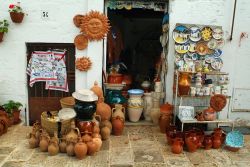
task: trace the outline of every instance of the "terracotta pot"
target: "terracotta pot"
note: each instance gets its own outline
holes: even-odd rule
[[[111,131],[112,129],[112,125],[110,121],[108,120],[104,120],[106,121],[102,121],[100,125],[101,128],[106,127],[108,127]]]
[[[86,143],[92,140],[92,138],[90,134],[86,133],[84,135],[83,133],[82,140],[82,141]]]
[[[89,133],[93,133],[93,128],[94,130],[95,123],[91,121],[83,121],[77,120],[76,123],[77,127],[78,127],[81,134],[83,133],[87,133],[85,132]]]
[[[97,151],[98,148],[96,147],[98,147],[95,142],[91,141],[90,141],[88,142],[87,143],[87,149],[88,147],[87,154],[90,155],[94,155]]]
[[[161,113],[159,119],[159,125],[161,133],[166,133],[167,128],[169,127],[172,121],[173,116],[172,115],[172,114]]]
[[[173,125],[171,125],[167,128],[166,132],[166,136],[168,145],[171,145],[173,142],[173,140],[175,136],[177,129],[177,127]]]
[[[21,23],[24,17],[24,13],[10,12],[10,16],[12,21],[15,23]]]
[[[75,155],[74,150],[74,142],[68,142],[66,147],[66,151],[68,156],[74,156]]]
[[[48,152],[50,156],[54,156],[54,155],[58,154],[59,150],[59,147],[57,142],[53,141],[51,142],[50,143],[48,147]]]
[[[214,130],[214,134],[213,135],[215,136],[222,137],[223,131],[221,128],[215,128]]]
[[[213,108],[209,107],[208,109],[203,110],[203,116],[206,121],[212,121],[216,119],[216,113]]]
[[[213,136],[213,148],[217,149],[221,147],[222,143],[221,141],[221,137],[215,136]]]
[[[66,142],[75,142],[76,144],[78,136],[80,133],[78,128],[75,128],[75,124],[73,120],[71,123],[71,128],[70,132],[66,135]]]
[[[195,133],[191,132],[192,133],[188,133],[185,138],[185,142],[187,146],[188,151],[191,152],[195,152],[197,149],[199,144],[199,140],[196,135]]]
[[[112,110],[112,117],[119,117],[125,120],[125,108],[120,104],[115,104],[115,108],[112,108],[111,112]]]
[[[98,82],[96,81],[95,80],[94,85],[91,89],[98,97],[98,102],[100,99],[101,98],[103,97],[103,91],[101,87],[99,85],[98,87]]]
[[[179,95],[188,95],[190,90],[191,78],[189,73],[182,72],[182,74],[181,72],[179,76],[178,87]]]
[[[213,144],[212,136],[211,135],[207,135],[204,137],[204,141],[203,144],[205,149],[208,150],[212,148]]]
[[[97,145],[97,152],[100,151],[102,144],[102,140],[99,138],[93,138],[93,142]]]
[[[4,33],[2,32],[0,32],[0,42],[4,41],[3,40]]]
[[[42,134],[41,137],[39,145],[40,149],[40,151],[45,152],[49,151],[48,150],[49,142],[49,136],[48,136],[44,134]]]
[[[182,138],[175,138],[173,141],[172,148],[171,146],[171,150],[174,154],[178,154],[182,153],[183,149],[183,146],[184,142]]]
[[[103,127],[102,129],[101,127],[101,132],[102,140],[105,140],[109,138],[111,133],[111,129],[110,129],[107,127]]]
[[[29,140],[29,144],[30,148],[35,148],[39,146],[39,142],[37,138],[36,140],[35,133],[36,132],[32,132],[31,134],[31,138]]]
[[[112,74],[108,75],[108,83],[117,84],[121,84],[123,80],[123,75],[121,74]]]
[[[98,104],[97,102],[96,114],[101,116],[101,120],[110,120],[111,116],[111,108],[108,104],[104,103],[104,98],[102,98],[104,97],[100,98],[100,102]]]
[[[124,119],[118,116],[117,117],[113,117],[112,120],[112,126],[113,134],[117,136],[123,135],[122,134],[124,127]]]
[[[14,124],[18,124],[21,120],[20,119],[20,110],[14,110],[13,113],[14,120]]]
[[[59,149],[61,153],[66,153],[66,146],[67,148],[66,139],[64,138],[62,138],[59,145]]]
[[[86,156],[88,147],[87,146],[86,144],[82,142],[81,137],[76,145],[75,143],[74,152],[77,158],[81,160],[82,159]]]
[[[132,82],[132,75],[128,74],[124,74],[123,77],[123,82],[127,83],[126,84],[126,85],[123,89],[123,90],[127,90],[130,89]]]

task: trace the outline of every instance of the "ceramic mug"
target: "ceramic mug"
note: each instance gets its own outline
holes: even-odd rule
[[[219,86],[215,86],[214,93],[217,94],[221,94],[221,87]]]

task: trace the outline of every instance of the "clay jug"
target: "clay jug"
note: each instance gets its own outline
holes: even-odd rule
[[[106,127],[101,128],[101,132],[102,140],[105,140],[109,138],[111,131],[108,127],[104,126]]]
[[[60,152],[62,153],[66,153],[66,148],[67,146],[65,137],[64,135],[60,142],[59,147]]]
[[[97,146],[95,142],[91,141],[87,142],[87,154],[90,155],[94,155],[95,154],[97,150]]]
[[[169,127],[172,121],[173,105],[169,104],[170,103],[166,103],[160,106],[160,110],[159,125],[161,133],[166,133],[166,131]]]
[[[49,151],[48,150],[49,141],[50,139],[48,135],[44,133],[42,133],[40,137],[40,144],[39,142],[40,151],[45,152]]]
[[[102,138],[100,134],[101,133],[93,133],[92,136],[92,138],[100,138],[101,139]]]
[[[185,137],[185,142],[187,146],[188,151],[191,152],[195,152],[197,150],[199,141],[195,133],[193,132],[188,133]]]
[[[112,126],[113,134],[117,136],[123,135],[122,134],[124,127],[124,119],[119,116],[115,116],[117,117],[113,117],[112,120]]]
[[[179,154],[182,153],[183,149],[183,145],[184,143],[182,138],[175,138],[173,141],[173,143],[171,147],[171,151],[175,154]]]
[[[100,133],[100,129],[99,126],[95,125],[93,129],[93,133]]]
[[[97,152],[100,151],[102,144],[102,140],[101,139],[97,137],[98,138],[93,138],[93,142],[96,144],[97,148]]]
[[[213,148],[217,149],[221,147],[222,143],[221,141],[221,137],[215,136],[213,136]]]
[[[102,121],[100,125],[101,128],[106,127],[108,127],[111,131],[112,129],[112,125],[110,121],[108,120],[104,120],[106,121]]]
[[[189,93],[190,88],[191,80],[190,74],[185,72],[181,72],[180,74],[179,72],[178,88],[179,95],[188,95]]]
[[[74,156],[75,155],[74,152],[74,144],[76,144],[72,141],[74,139],[70,139],[72,140],[70,141],[67,142],[66,151],[68,156]]]
[[[102,120],[100,115],[97,115],[95,114],[92,121],[93,122],[96,124],[94,125],[99,127],[100,125],[101,120]]]
[[[95,122],[91,121],[83,121],[77,120],[77,126],[79,129],[80,133],[93,133],[94,125],[95,127]]]
[[[104,103],[104,99],[102,96],[99,100],[98,104],[97,102],[96,114],[101,116],[101,120],[110,120],[111,114],[111,108],[108,104]]]
[[[48,152],[50,156],[54,156],[54,155],[58,154],[59,150],[58,142],[56,140],[52,140],[51,142],[50,140],[50,143],[48,147]]]
[[[81,160],[82,159],[86,156],[87,152],[87,146],[84,142],[83,144],[82,140],[80,136],[79,139],[78,143],[76,143],[74,148],[74,152],[77,158]]]
[[[177,132],[177,127],[175,125],[171,125],[167,128],[166,133],[167,141],[168,145],[172,145],[173,141],[175,137],[175,135]]]
[[[36,139],[34,130],[31,134],[31,136],[29,140],[29,144],[30,148],[35,148],[39,146],[39,141],[40,140]]]
[[[75,123],[73,120],[71,123],[71,128],[70,132],[66,135],[66,140],[67,142],[71,140],[72,140],[76,143],[77,142],[78,134],[80,133],[78,128],[75,127]]]
[[[125,108],[120,104],[115,104],[115,108],[112,108],[112,117],[117,117],[118,116],[123,119],[125,120]]]
[[[203,144],[205,149],[207,150],[211,149],[213,145],[212,136],[210,135],[206,135],[204,138]]]
[[[221,128],[215,128],[214,130],[214,134],[213,135],[217,137],[222,137],[223,132]]]
[[[57,133],[58,132],[54,132],[54,136],[50,139],[50,142],[53,142],[57,144],[58,146],[59,142],[59,141]]]
[[[216,119],[216,111],[211,107],[206,108],[208,109],[203,110],[203,116],[206,121],[212,121]]]
[[[99,85],[98,87],[98,82],[96,81],[95,80],[94,85],[91,89],[98,97],[98,103],[100,99],[102,96],[103,98],[103,91],[101,87]]]

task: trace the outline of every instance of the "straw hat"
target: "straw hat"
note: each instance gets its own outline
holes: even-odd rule
[[[90,102],[92,101],[96,101],[98,100],[98,96],[92,91],[88,89],[81,89],[77,91],[72,93],[72,96],[76,99],[80,101]]]
[[[84,50],[88,45],[88,39],[84,34],[80,34],[76,36],[74,40],[74,43],[77,49],[80,50]]]

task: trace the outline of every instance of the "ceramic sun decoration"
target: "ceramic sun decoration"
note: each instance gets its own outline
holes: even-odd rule
[[[183,44],[187,42],[189,38],[190,34],[190,30],[186,27],[182,25],[176,27],[175,28],[173,32],[173,38],[175,42],[179,44]]]
[[[87,39],[86,35],[82,34],[80,34],[76,36],[74,40],[74,43],[77,49],[80,50],[84,50],[88,45],[88,37]]]
[[[212,37],[212,32],[213,32],[211,28],[209,27],[204,27],[201,32],[202,38],[204,41],[209,41]]]
[[[75,63],[76,69],[80,70],[81,71],[88,71],[91,67],[92,63],[88,57],[80,57],[82,58],[77,58],[76,62]]]
[[[90,11],[88,14],[83,16],[81,27],[80,25],[81,32],[84,32],[87,36],[90,41],[97,40],[97,41],[103,39],[105,36],[109,31],[110,27],[108,18],[103,14],[102,14],[97,11]]]
[[[75,15],[73,19],[73,22],[76,27],[81,27],[79,26],[83,23],[82,22],[83,15]]]

